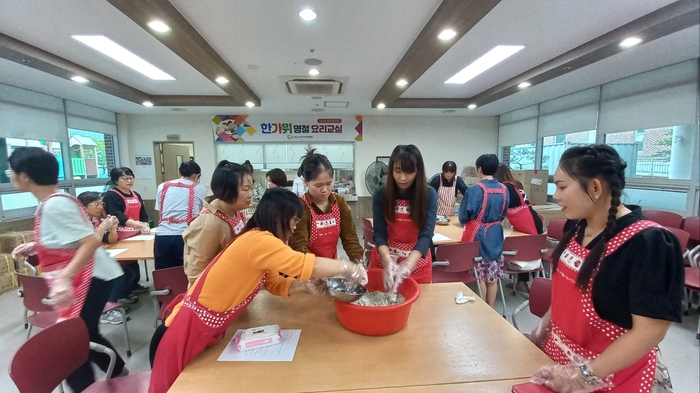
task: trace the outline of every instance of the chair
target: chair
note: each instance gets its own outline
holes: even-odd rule
[[[664,229],[666,229],[676,236],[678,238],[681,248],[681,249],[684,253],[684,256],[687,256],[688,252],[687,247],[688,249],[689,233],[681,229],[673,227],[667,227]]]
[[[517,323],[516,315],[527,307],[532,314],[542,318],[550,308],[552,295],[552,283],[551,279],[537,277],[532,282],[529,295],[529,299],[520,304],[511,314],[511,321],[516,329],[520,330]]]
[[[642,213],[643,218],[648,220],[653,221],[663,226],[667,227],[671,227],[680,229],[683,219],[683,217],[679,214],[667,211],[650,209],[648,210],[643,210]]]
[[[479,255],[480,241],[473,242],[441,245],[436,248],[436,259],[432,264],[432,283],[458,282],[476,282],[476,271],[477,263],[482,259]],[[479,296],[483,297],[480,285],[477,285]]]
[[[691,249],[699,245],[700,245],[700,216],[692,216],[684,218],[682,225],[682,229],[688,233],[690,237],[689,244],[688,248]]]
[[[544,254],[548,251],[545,247],[547,236],[543,234],[541,235],[515,236],[505,238],[503,247],[504,265],[504,273],[514,275],[513,291],[513,295],[515,295],[518,274],[523,273],[533,273],[537,272],[541,274],[544,270],[541,263],[538,268],[525,270],[509,268],[508,262],[513,261],[530,261],[541,260]]]
[[[373,224],[370,220],[365,217],[361,217],[362,221],[362,225],[365,226],[370,229],[373,229]]]
[[[43,299],[48,298],[49,288],[46,279],[40,276],[35,276],[20,274],[18,272],[17,276],[22,288],[18,291],[18,295],[23,298],[23,303],[27,312],[31,311],[34,314],[26,316],[26,322],[29,326],[27,335],[27,339],[30,337],[33,325],[45,329],[57,323],[60,312],[54,310],[51,306],[44,304]],[[127,319],[125,309],[120,304],[116,303],[108,302],[102,312],[113,310],[121,313],[123,321],[123,330],[127,348],[127,356],[130,357],[132,353],[131,351],[127,323]]]
[[[561,240],[564,235],[564,227],[566,223],[567,219],[552,219],[548,222],[546,235],[550,238],[556,240]]]
[[[369,226],[366,226],[363,221],[362,227],[363,233],[363,244],[365,251],[365,256],[368,262],[370,259],[372,250],[375,246],[373,236],[373,227]],[[362,219],[365,220],[367,219]]]
[[[40,332],[23,343],[10,360],[9,375],[21,393],[50,393],[69,375],[88,360],[89,348],[110,355],[110,363],[106,376],[110,379],[116,360],[116,355],[112,350],[101,345],[89,342],[89,338],[86,326],[80,318],[72,318],[56,323]],[[146,392],[150,379],[150,373],[140,373],[111,380],[99,381],[89,387],[85,392]]]
[[[154,270],[153,275],[154,290],[149,293],[156,303],[154,308],[157,312],[155,321],[156,327],[159,320],[164,321],[167,317],[165,313],[166,308],[175,297],[187,291],[189,283],[188,279],[184,271],[183,267],[176,267]],[[158,303],[162,304],[159,307]]]

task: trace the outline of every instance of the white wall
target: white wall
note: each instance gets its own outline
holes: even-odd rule
[[[425,161],[428,177],[440,171],[444,161],[451,160],[456,162],[459,174],[464,166],[472,165],[480,154],[497,152],[498,121],[496,117],[363,117],[363,141],[355,143],[355,180],[358,196],[370,196],[365,188],[364,179],[365,169],[379,156],[389,156],[397,144],[415,144],[421,151]],[[202,168],[202,185],[208,185],[217,161],[215,145],[209,115],[176,115],[164,116],[118,115],[117,122],[120,155],[122,166],[134,166],[134,155],[153,155],[153,142],[165,142],[167,134],[180,134],[182,142],[194,142],[195,152],[195,159]],[[155,180],[137,180],[135,188],[146,199],[154,199],[157,185]]]

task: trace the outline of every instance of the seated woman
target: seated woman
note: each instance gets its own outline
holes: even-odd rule
[[[228,327],[246,308],[263,286],[270,294],[287,297],[300,292],[312,292],[321,285],[319,280],[308,281],[313,277],[329,277],[339,275],[355,282],[366,283],[367,275],[364,266],[344,260],[336,260],[293,251],[286,244],[302,214],[301,200],[291,191],[284,189],[271,189],[266,192],[254,214],[242,234],[211,262],[163,324],[155,331],[151,345],[152,350],[157,347],[151,377],[149,393],[165,393],[188,364],[207,347],[223,337]],[[290,277],[285,277],[277,273],[283,273]]]

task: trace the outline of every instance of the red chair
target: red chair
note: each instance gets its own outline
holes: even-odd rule
[[[482,259],[479,255],[480,241],[473,242],[441,245],[436,248],[436,259],[432,264],[432,283],[458,282],[476,282],[476,271],[477,263]],[[477,285],[479,296],[483,297],[481,291],[481,287]]]
[[[170,268],[154,270],[153,275],[154,290],[149,293],[154,297],[156,304],[154,308],[157,314],[155,323],[157,324],[159,320],[164,322],[167,317],[165,314],[166,308],[172,301],[177,296],[187,291],[189,283],[188,279],[184,271],[183,267],[174,267]],[[158,303],[162,304],[159,307]]]
[[[50,393],[69,375],[88,360],[89,349],[109,354],[111,360],[106,377],[110,379],[116,360],[116,356],[112,350],[101,345],[89,342],[89,338],[86,326],[80,318],[72,318],[54,324],[27,340],[15,353],[10,362],[9,375],[21,393]],[[140,373],[111,380],[99,381],[90,386],[85,392],[146,392],[150,381],[150,373]]]
[[[516,314],[528,307],[532,314],[542,318],[550,308],[552,295],[552,281],[549,279],[538,277],[532,281],[529,295],[529,299],[525,301],[514,310],[511,315],[511,321],[516,329],[520,330],[516,320]]]
[[[523,273],[538,273],[542,274],[544,270],[540,262],[539,267],[531,269],[515,269],[509,266],[509,262],[514,261],[532,261],[541,260],[544,255],[548,250],[545,248],[547,236],[543,234],[541,235],[515,236],[505,238],[503,247],[504,265],[504,273],[514,275],[513,291],[513,295],[515,295],[518,274]]]
[[[362,225],[367,227],[368,228],[373,229],[373,225],[372,221],[371,221],[365,217],[361,217],[362,221]]]
[[[689,238],[689,233],[681,229],[680,229],[673,227],[667,227],[664,229],[666,229],[676,236],[678,238],[681,248],[681,249],[684,253],[684,257],[688,252],[687,249]]]
[[[46,280],[42,277],[20,274],[18,272],[17,276],[22,288],[18,291],[18,295],[23,298],[23,303],[26,310],[34,313],[26,316],[26,321],[29,325],[27,339],[31,336],[32,327],[35,326],[45,329],[57,323],[59,315],[58,311],[54,311],[52,307],[44,304],[41,300],[48,298],[49,290]],[[126,312],[121,304],[108,302],[103,310],[105,312],[112,310],[120,312],[123,320],[122,325],[127,348],[127,356],[130,357],[132,353],[131,350],[128,332]]]
[[[362,226],[363,234],[363,246],[365,250],[365,256],[367,261],[371,260],[370,259],[372,250],[375,246],[373,235],[373,226],[368,226],[363,222]],[[367,219],[362,219],[365,220]]]
[[[663,226],[667,227],[671,227],[680,229],[683,219],[683,217],[679,214],[667,211],[650,209],[648,210],[643,210],[642,213],[643,218],[648,220],[653,221]]]
[[[692,216],[684,218],[682,225],[682,229],[688,233],[690,237],[688,248],[691,249],[697,247],[700,243],[700,216]]]
[[[567,219],[552,219],[548,222],[546,235],[550,238],[556,240],[561,240],[564,235],[564,227],[566,223]]]

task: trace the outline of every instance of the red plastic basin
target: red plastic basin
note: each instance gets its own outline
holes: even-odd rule
[[[403,329],[407,323],[410,315],[412,304],[420,297],[420,288],[414,279],[409,277],[398,287],[398,292],[406,298],[405,302],[395,305],[374,307],[362,306],[342,302],[334,301],[336,314],[341,324],[347,329],[356,333],[372,336],[379,336],[393,334]],[[384,291],[383,276],[382,269],[368,269],[368,282],[366,286],[369,292],[377,290]]]

